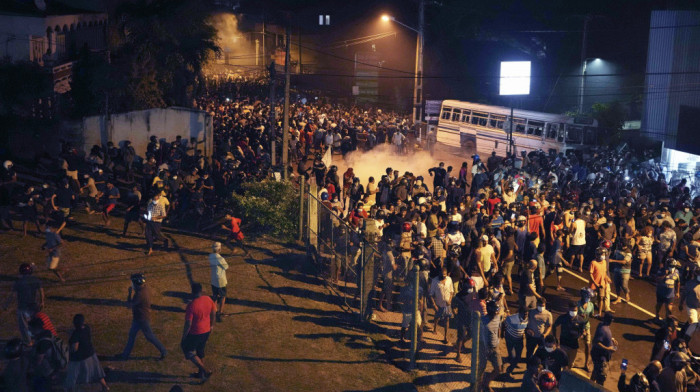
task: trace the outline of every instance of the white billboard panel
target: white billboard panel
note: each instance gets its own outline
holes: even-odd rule
[[[500,85],[500,95],[528,95],[530,91],[531,61],[506,61],[501,62]]]

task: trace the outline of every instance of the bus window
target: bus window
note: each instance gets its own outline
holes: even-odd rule
[[[459,109],[454,109],[453,112],[452,117],[452,121],[455,122],[459,122],[460,120],[461,110]]]
[[[542,136],[544,127],[544,123],[540,121],[528,120],[527,127],[527,134],[529,135],[538,136]]]
[[[596,132],[596,128],[586,127],[585,126],[584,131],[583,144],[590,145],[595,145],[597,141]]]
[[[564,125],[562,124],[554,124],[552,125],[556,125],[559,129],[557,136],[557,141],[560,143],[564,143],[565,138],[565,134]]]
[[[470,115],[470,110],[468,109],[463,109],[462,111],[462,115],[461,122],[465,123],[469,123],[470,121],[469,117]]]
[[[505,122],[506,116],[503,115],[493,114],[494,113],[490,114],[489,123],[489,127],[502,130]]]
[[[566,143],[581,144],[583,140],[583,127],[580,126],[570,125],[567,124],[566,128],[567,130],[566,139]]]
[[[553,123],[547,123],[545,129],[545,138],[555,140],[557,137],[557,135],[559,124]]]
[[[451,111],[452,109],[448,107],[443,107],[443,110],[441,118],[444,120],[450,120],[451,116]]]
[[[488,113],[480,112],[472,112],[471,120],[471,124],[482,126],[487,126],[488,122]]]
[[[524,133],[526,128],[526,120],[522,118],[514,118],[513,121],[514,131],[518,133]]]

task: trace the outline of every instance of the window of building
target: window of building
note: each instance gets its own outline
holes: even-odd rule
[[[321,14],[320,16],[319,14],[319,25],[330,25],[330,15],[325,15]]]

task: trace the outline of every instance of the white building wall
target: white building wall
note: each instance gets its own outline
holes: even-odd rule
[[[105,145],[109,141],[122,146],[124,141],[130,140],[138,156],[145,157],[146,149],[151,136],[155,136],[160,140],[171,142],[179,135],[184,139],[188,140],[192,137],[196,137],[201,150],[207,157],[213,153],[213,129],[211,116],[203,111],[184,108],[173,107],[164,109],[160,108],[110,115],[108,119],[103,116],[95,116],[83,118],[83,148],[87,155],[93,145]]]

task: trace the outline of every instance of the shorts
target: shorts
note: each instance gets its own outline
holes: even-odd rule
[[[512,270],[515,263],[514,259],[513,261],[505,261],[502,266],[502,272],[505,276],[509,276],[512,274]]]
[[[58,266],[60,259],[60,257],[56,255],[49,255],[47,258],[47,266],[49,270],[56,270]]]
[[[104,212],[108,214],[109,213],[116,207],[116,204],[109,204],[105,206],[104,211]]]
[[[226,298],[227,294],[227,290],[226,287],[217,287],[213,285],[212,286],[212,300],[215,302],[222,298]]]
[[[475,284],[475,291],[477,292],[483,288],[484,286],[484,282],[482,277],[480,276],[470,276],[471,279],[474,280]]]
[[[572,257],[580,255],[583,255],[585,249],[585,245],[572,245],[570,248],[571,255]]]
[[[410,313],[402,313],[403,317],[402,322],[402,328],[410,328],[413,317],[413,312],[408,312]],[[417,324],[419,327],[422,323],[422,319],[421,312],[417,312]]]
[[[525,308],[528,309],[534,309],[536,308],[537,298],[534,296],[526,296],[524,297],[520,297],[520,306]]]
[[[584,340],[585,343],[589,348],[591,344],[591,338],[590,325],[586,328],[584,328],[584,329],[581,336],[581,340]]]
[[[466,316],[458,315],[457,320],[456,333],[457,331],[457,339],[461,341],[465,341],[471,336],[470,321]]]
[[[190,359],[196,356],[203,359],[205,355],[204,351],[210,332],[206,333],[196,335],[188,334],[185,338],[181,343],[181,348],[184,354],[186,359]]]
[[[70,214],[70,208],[61,207],[63,208],[59,208],[59,210],[63,215],[64,218],[67,218]]]
[[[453,317],[453,313],[450,305],[443,307],[439,307],[437,313],[436,311],[435,318],[438,320],[448,320]]]
[[[656,297],[657,303],[658,304],[669,304],[673,301],[673,297],[669,298],[666,297],[657,293]]]

